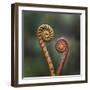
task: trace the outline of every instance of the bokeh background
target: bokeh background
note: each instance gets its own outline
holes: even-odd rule
[[[46,45],[48,49],[50,55],[52,59],[53,65],[54,63],[55,73],[56,73],[60,63],[61,57],[62,59],[62,54],[58,53],[55,48],[55,44],[57,39],[60,37],[64,37],[68,40],[70,49],[66,64],[65,64],[62,75],[79,75],[80,73],[80,14],[66,13],[51,12],[29,11],[23,10],[22,13],[22,20],[23,36],[22,34],[23,41],[22,46],[23,44],[23,53],[22,51],[23,57],[23,73],[23,77],[33,77],[46,76],[50,76],[50,74],[47,63],[46,64],[45,59],[43,55],[37,38],[36,33],[38,26],[40,26],[42,24],[49,24],[54,30],[54,37],[51,41],[46,43]]]

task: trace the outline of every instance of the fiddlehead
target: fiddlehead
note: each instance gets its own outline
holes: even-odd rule
[[[63,38],[59,38],[56,43],[55,47],[58,52],[63,54],[63,58],[62,59],[60,62],[60,63],[57,73],[59,75],[61,75],[66,61],[67,59],[69,48],[68,41],[67,40]]]
[[[54,76],[55,75],[54,71],[54,67],[50,56],[49,54],[46,46],[45,43],[46,42],[50,41],[53,37],[54,33],[53,29],[51,28],[52,27],[47,24],[43,24],[39,26],[37,30],[37,35],[40,45],[40,46],[42,49],[42,51],[45,57],[45,59],[48,65],[50,72],[51,76]]]

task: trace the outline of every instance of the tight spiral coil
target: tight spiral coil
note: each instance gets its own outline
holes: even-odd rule
[[[66,40],[63,38],[59,38],[56,43],[55,47],[58,52],[62,53],[66,51],[67,51],[68,47],[68,45],[67,40]]]
[[[47,24],[43,24],[39,26],[37,30],[37,33],[38,37],[43,37],[41,38],[45,41],[49,41],[53,38],[54,34],[54,32],[51,26]]]

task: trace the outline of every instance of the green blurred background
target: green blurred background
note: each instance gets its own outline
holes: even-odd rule
[[[69,46],[70,48],[68,58],[66,63],[64,67],[62,75],[76,75],[80,74],[80,14],[65,13],[51,12],[47,12],[33,11],[29,11],[23,10],[22,13],[22,19],[23,37],[23,53],[22,51],[23,57],[23,73],[23,77],[33,77],[46,76],[50,76],[50,74],[47,63],[46,64],[45,59],[42,53],[38,40],[36,36],[36,32],[39,25],[40,26],[42,24],[49,24],[54,30],[54,37],[51,41],[46,43],[48,50],[52,59],[53,65],[54,63],[55,73],[56,73],[59,66],[62,55],[63,54],[58,53],[55,49],[55,45],[56,41],[59,37],[65,37],[69,42]]]

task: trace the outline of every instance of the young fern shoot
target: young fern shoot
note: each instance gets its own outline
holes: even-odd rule
[[[51,58],[49,54],[46,46],[45,43],[46,42],[50,41],[53,37],[54,36],[54,32],[51,26],[47,24],[43,24],[39,26],[37,30],[37,37],[39,41],[40,45],[40,46],[42,49],[43,54],[45,57],[46,62],[47,62],[50,73],[51,76],[54,76],[55,74],[54,68]]]
[[[59,69],[58,67],[57,74],[60,75],[61,75],[66,61],[67,61],[68,51],[69,53],[69,48],[68,41],[64,38],[59,38],[56,43],[55,47],[58,52],[63,54],[63,58],[62,59],[60,62]]]

